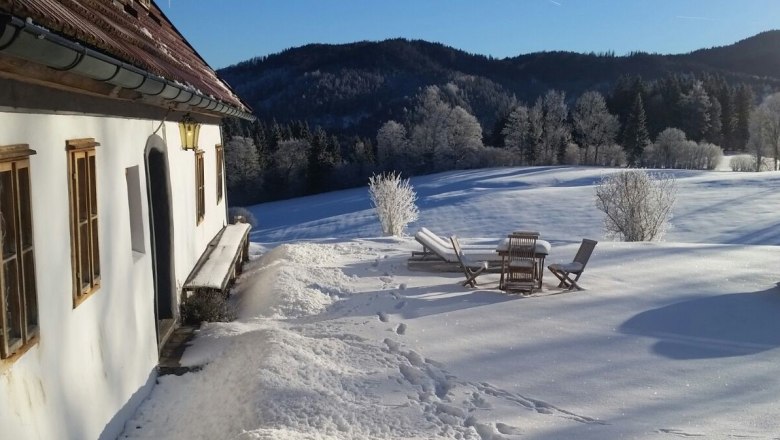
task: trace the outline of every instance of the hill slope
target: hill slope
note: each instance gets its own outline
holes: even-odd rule
[[[437,43],[399,39],[338,45],[314,44],[291,49],[266,57],[253,59],[223,69],[219,72],[254,109],[257,115],[265,119],[275,118],[280,121],[301,120],[329,129],[374,136],[380,123],[390,119],[402,120],[413,105],[413,98],[422,86],[452,83],[457,86],[468,110],[475,114],[485,128],[491,127],[496,118],[514,103],[514,98],[528,103],[549,89],[564,90],[571,98],[590,88],[606,92],[621,75],[640,75],[645,79],[658,79],[670,73],[703,75],[717,73],[730,82],[746,82],[758,89],[780,89],[780,31],[770,31],[728,46],[700,50],[684,55],[663,55],[640,53],[623,56],[553,52],[532,53],[512,58],[498,59],[468,53]]]

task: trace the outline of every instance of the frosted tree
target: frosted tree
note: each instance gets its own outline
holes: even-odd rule
[[[393,170],[406,171],[409,164],[409,141],[407,137],[407,132],[404,126],[392,120],[384,123],[377,133],[377,161],[381,168],[388,170]]]
[[[225,158],[226,184],[229,189],[243,191],[250,188],[256,184],[261,171],[257,149],[253,142],[250,138],[235,136],[226,143],[225,152]]]
[[[770,155],[774,161],[774,169],[777,170],[780,162],[780,93],[776,93],[766,97],[762,102],[751,114],[750,119],[748,148],[756,159],[757,166],[756,170],[759,171],[762,164],[764,155]]]
[[[567,146],[570,142],[571,133],[566,121],[568,116],[568,107],[565,102],[565,93],[557,90],[549,90],[543,97],[539,97],[532,108],[530,117],[531,125],[531,136],[537,140],[536,155],[536,163],[545,164],[555,164],[562,160]]]
[[[480,152],[483,148],[481,139],[482,135],[481,127],[476,119],[462,107],[449,105],[441,99],[438,87],[429,85],[421,94],[420,101],[415,111],[414,118],[415,122],[412,129],[411,138],[411,149],[414,153],[413,158],[418,158],[417,162],[424,162],[429,170],[446,170],[454,168],[467,168],[475,165]]]
[[[576,103],[572,113],[573,127],[577,143],[583,148],[594,151],[591,163],[596,164],[600,163],[599,158],[599,151],[602,146],[614,144],[619,128],[618,117],[609,113],[604,97],[597,91],[589,91],[580,96]]]
[[[501,132],[504,137],[504,144],[507,149],[511,151],[516,158],[517,163],[525,165],[533,162],[533,153],[530,135],[531,127],[529,109],[523,105],[519,105],[512,110],[508,117],[505,125]]]
[[[644,170],[634,169],[603,177],[596,188],[596,207],[605,214],[604,224],[606,235],[624,241],[647,241],[658,240],[662,238],[668,226],[677,193],[676,180],[671,175],[651,175]]]
[[[428,86],[421,93],[418,99],[419,102],[414,112],[414,124],[411,131],[411,153],[416,163],[422,163],[427,169],[434,169],[434,153],[436,149],[449,148],[447,144],[447,131],[450,108],[439,96],[439,90],[437,86]]]
[[[447,132],[448,142],[448,149],[443,151],[446,160],[442,160],[442,164],[459,169],[466,168],[471,168],[477,166],[479,162],[480,154],[484,147],[482,143],[482,130],[480,125],[476,118],[460,106],[455,106],[449,114]]]
[[[298,194],[303,191],[306,181],[306,175],[308,163],[308,153],[310,149],[310,145],[307,141],[300,139],[281,140],[272,156],[272,161],[273,173],[278,187],[274,189],[288,195]]]
[[[711,120],[712,103],[701,81],[696,80],[689,92],[681,95],[679,104],[682,111],[685,116],[682,120],[684,125],[683,129],[690,138],[697,141],[704,139],[710,130]]]
[[[369,195],[376,214],[380,220],[383,236],[401,236],[407,225],[418,219],[419,211],[416,205],[417,196],[408,179],[402,179],[400,173],[392,172],[370,176],[369,181]]]

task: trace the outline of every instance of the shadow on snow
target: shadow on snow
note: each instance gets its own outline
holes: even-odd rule
[[[654,352],[667,358],[680,360],[730,357],[750,355],[780,347],[780,286],[762,292],[740,293],[693,299],[642,312],[634,316],[622,324],[619,329],[622,333],[653,338],[658,340],[653,347]]]

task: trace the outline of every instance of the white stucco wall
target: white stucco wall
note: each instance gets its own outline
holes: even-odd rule
[[[11,439],[96,439],[133,395],[143,397],[148,391],[158,359],[155,328],[153,276],[144,155],[147,140],[158,127],[161,121],[70,115],[38,115],[21,112],[0,112],[0,145],[26,143],[38,153],[31,157],[32,201],[40,332],[39,342],[14,362],[0,361],[0,437]],[[180,150],[178,128],[175,122],[166,122],[157,134],[166,141],[169,165],[174,232],[175,277],[177,288],[182,285],[207,244],[225,223],[225,199],[216,204],[215,144],[220,143],[219,126],[205,124],[200,131],[200,147],[205,150],[206,217],[200,225],[195,224],[195,175],[194,152]],[[97,149],[97,179],[101,281],[99,290],[74,309],[72,299],[66,140],[91,137],[101,144]],[[132,249],[125,168],[139,166],[141,185],[145,254],[134,253]]]

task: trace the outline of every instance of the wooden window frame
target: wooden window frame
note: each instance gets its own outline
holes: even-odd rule
[[[204,176],[205,172],[204,161],[204,150],[197,149],[199,150],[195,150],[195,178],[196,200],[196,225],[198,225],[205,219],[205,180]]]
[[[35,251],[32,222],[31,177],[29,156],[37,153],[24,144],[0,146],[0,184],[5,180],[4,173],[9,173],[10,194],[0,187],[0,251],[0,338],[0,358],[4,361],[13,361],[35,344],[39,339],[37,284],[35,268]],[[3,213],[5,204],[10,204],[11,217],[9,221]],[[13,276],[13,286],[9,286],[9,276]],[[8,234],[12,235],[12,243],[8,239]],[[16,333],[12,340],[11,333]]]
[[[222,201],[224,193],[224,147],[220,144],[215,145],[216,161],[216,185],[217,205]]]
[[[69,203],[71,235],[72,291],[74,309],[99,289],[101,278],[101,270],[99,244],[99,219],[97,201],[97,170],[96,147],[101,145],[92,138],[68,140],[66,146],[68,158]],[[79,166],[79,160],[83,160],[82,167]]]

